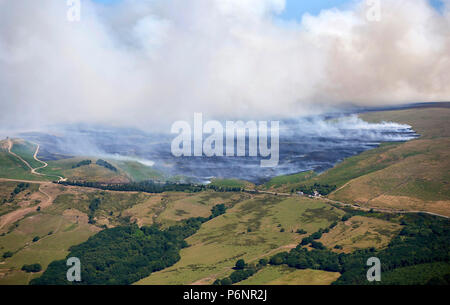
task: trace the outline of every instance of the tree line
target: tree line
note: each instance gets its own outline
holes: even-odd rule
[[[292,192],[303,192],[304,194],[311,195],[311,196],[315,195],[315,191],[317,191],[320,195],[324,195],[325,196],[336,190],[337,186],[335,185],[324,184],[314,183],[314,185],[302,185],[296,188],[292,189],[291,193]]]
[[[78,168],[83,166],[87,166],[91,164],[93,162],[90,160],[84,160],[82,161],[81,161],[78,163],[72,166],[72,169]]]

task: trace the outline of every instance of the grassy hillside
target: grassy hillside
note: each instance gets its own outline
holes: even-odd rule
[[[41,173],[52,175],[59,175],[71,180],[97,182],[120,183],[125,183],[133,181],[138,182],[148,180],[162,180],[163,178],[162,174],[150,167],[135,161],[129,161],[105,160],[117,168],[116,172],[96,164],[98,158],[92,157],[74,157],[76,158],[71,158],[52,161],[48,161],[49,166],[39,171]],[[89,160],[92,162],[89,165],[77,166],[80,162]]]
[[[30,169],[25,163],[13,155],[8,153],[8,145],[6,140],[0,142],[0,178],[16,179],[29,180],[51,180],[51,177],[42,177],[37,175],[31,174]],[[35,150],[28,150],[25,148],[31,148],[27,145],[20,146],[20,149],[15,150],[14,144],[12,151],[14,152],[26,160],[29,160],[31,154],[31,160]],[[38,167],[43,165],[39,163]]]
[[[313,270],[309,269],[301,270],[284,266],[270,266],[263,269],[248,279],[237,284],[242,285],[328,285],[335,281],[340,275],[338,272],[329,272],[318,270]]]
[[[36,206],[45,199],[45,196],[39,192],[39,185],[37,184],[8,181],[6,182],[0,183],[0,217],[6,214],[16,210],[24,206]]]
[[[33,157],[36,151],[37,147],[37,145],[20,139],[15,139],[13,142],[14,144],[11,150],[14,153],[20,156],[26,161],[30,164],[31,167],[36,168],[41,167],[43,164],[40,162],[36,161]]]
[[[341,222],[328,233],[324,234],[318,241],[321,242],[327,247],[337,252],[342,252],[349,253],[359,249],[374,247],[379,249],[387,246],[391,239],[399,233],[401,229],[400,225],[394,223],[379,219],[360,216],[356,216],[345,222]],[[339,245],[339,250],[334,247]]]
[[[293,188],[294,188],[299,184],[308,180],[309,180],[316,175],[313,171],[306,171],[308,172],[297,173],[299,174],[288,175],[275,177],[263,185],[263,189],[275,189],[278,191],[282,191],[289,192]]]
[[[287,199],[275,196],[265,195],[258,195],[253,198],[238,203],[225,214],[204,224],[199,231],[187,240],[190,247],[181,250],[181,260],[173,266],[164,270],[157,272],[138,282],[138,284],[188,284],[196,282],[206,284],[212,283],[216,278],[228,275],[236,260],[242,258],[250,262],[258,259],[296,246],[304,235],[295,233],[300,227],[310,233],[315,232],[320,228],[324,228],[340,217],[344,212],[325,204],[314,200],[298,198],[291,198]]]
[[[401,144],[385,146],[380,149],[371,151],[371,155],[376,153],[376,157],[382,166],[350,181],[332,194],[330,198],[345,202],[356,203],[362,206],[412,210],[422,210],[450,216],[450,124],[450,109],[414,109],[400,111],[363,114],[363,118],[369,121],[376,121],[383,120],[409,124],[423,136],[417,139]],[[324,174],[324,179],[334,176],[343,176],[342,168],[352,163],[355,159],[347,161]],[[373,164],[373,158],[360,159],[356,164]]]
[[[292,181],[295,176],[284,176],[271,179],[282,183],[270,183],[272,188],[286,191],[304,185],[310,186],[315,183],[332,185],[336,185],[336,190],[328,197],[338,201],[369,207],[427,211],[450,216],[450,124],[450,108],[427,108],[367,113],[360,116],[365,120],[371,122],[391,121],[411,125],[422,137],[405,143],[383,143],[379,147],[347,159],[324,173],[304,181]]]

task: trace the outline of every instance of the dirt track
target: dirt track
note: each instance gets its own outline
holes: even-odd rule
[[[40,163],[44,165],[43,166],[35,168],[32,167],[28,162],[18,155],[13,152],[12,151],[13,143],[10,138],[9,140],[8,138],[8,153],[12,155],[22,161],[30,170],[31,174],[38,175],[38,176],[57,177],[59,181],[65,181],[66,179],[60,176],[54,175],[50,175],[44,174],[37,172],[39,170],[47,167],[48,165],[49,164],[37,158],[38,152],[39,154],[40,145],[36,143],[32,143],[37,146],[33,156],[34,160],[35,160]]]
[[[34,206],[32,207],[27,207],[21,208],[4,215],[0,217],[0,229],[4,228],[6,225],[11,224],[21,219],[31,212],[36,211],[36,207]],[[53,203],[54,198],[47,192],[43,189],[53,186],[53,182],[43,181],[30,181],[26,180],[10,179],[0,178],[0,181],[7,181],[29,183],[39,184],[39,191],[48,198],[39,204],[40,208],[43,209],[49,206]],[[20,160],[29,168],[32,174],[39,176],[50,176],[36,172],[38,170],[47,167],[48,165],[47,163],[38,159],[37,156],[40,147],[37,143],[37,148],[33,156],[35,160],[43,164],[43,166],[37,168],[33,168],[28,162],[18,155],[12,152],[13,142],[8,138],[8,153]],[[64,177],[57,176],[60,181],[64,181]]]
[[[26,215],[32,212],[36,211],[36,206],[31,207],[27,207],[21,208],[4,215],[0,217],[0,229],[4,228],[6,225],[11,224],[21,219]],[[52,182],[35,181],[17,180],[6,179],[0,178],[0,182],[3,181],[8,181],[19,182],[39,184],[39,191],[47,197],[47,200],[40,202],[39,206],[43,209],[49,206],[53,203],[54,198],[47,192],[43,189],[53,186]]]

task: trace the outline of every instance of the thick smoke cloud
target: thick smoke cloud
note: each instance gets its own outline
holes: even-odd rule
[[[57,0],[0,0],[0,129],[14,128],[31,129],[49,124],[83,122],[155,128],[170,125],[176,119],[191,120],[194,110],[216,118],[267,118],[308,115],[338,109],[344,105],[374,106],[412,102],[449,100],[450,96],[450,2],[446,0],[442,13],[431,7],[426,0],[381,0],[381,21],[375,22],[368,21],[366,1],[358,1],[346,10],[325,10],[318,16],[305,15],[300,22],[286,22],[277,17],[285,7],[284,0],[126,0],[113,5],[102,5],[82,0],[81,22],[68,22],[66,2]]]

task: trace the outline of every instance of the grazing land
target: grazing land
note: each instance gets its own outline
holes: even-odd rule
[[[194,283],[211,284],[217,278],[232,272],[231,268],[238,259],[242,258],[249,262],[296,246],[303,236],[295,232],[300,226],[306,231],[310,233],[327,226],[344,214],[342,211],[319,201],[303,198],[292,198],[286,199],[271,195],[258,195],[253,198],[238,203],[224,214],[204,224],[198,232],[186,240],[190,246],[181,251],[181,260],[173,266],[158,272],[138,282],[138,284],[190,284]]]
[[[331,272],[307,269],[301,270],[284,266],[268,266],[257,273],[248,279],[239,283],[239,285],[328,285],[330,284],[339,278],[340,274],[336,272]]]

